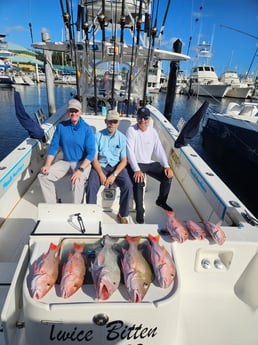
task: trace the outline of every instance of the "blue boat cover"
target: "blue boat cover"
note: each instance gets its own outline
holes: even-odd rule
[[[205,101],[202,105],[192,117],[186,122],[181,131],[178,137],[175,142],[174,147],[179,148],[183,146],[186,146],[190,141],[198,132],[200,123],[204,115],[207,110],[209,103],[208,101]]]
[[[42,140],[40,141],[46,142],[46,139],[44,131],[37,122],[32,119],[26,112],[23,105],[21,100],[20,93],[16,91],[14,91],[14,98],[15,106],[16,116],[22,126],[27,130],[30,137],[30,138],[37,139]]]

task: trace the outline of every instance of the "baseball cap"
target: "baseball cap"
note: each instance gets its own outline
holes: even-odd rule
[[[111,120],[118,120],[118,121],[120,120],[120,116],[118,112],[114,110],[110,110],[110,112],[109,110],[106,118],[108,121]]]
[[[144,107],[140,108],[139,108],[137,112],[137,116],[142,117],[146,116],[150,116],[150,112],[148,108]]]
[[[68,105],[68,109],[75,109],[79,111],[83,110],[82,109],[82,107],[81,102],[76,99],[71,99],[70,101],[69,99]]]

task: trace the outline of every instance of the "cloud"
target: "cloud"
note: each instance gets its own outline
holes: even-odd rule
[[[23,26],[13,26],[11,27],[7,27],[6,30],[7,33],[14,32],[14,31],[17,32],[17,31],[22,32],[28,32],[29,30],[24,28]]]

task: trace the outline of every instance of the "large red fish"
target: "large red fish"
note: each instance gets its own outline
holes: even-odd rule
[[[173,240],[181,243],[188,239],[189,238],[189,234],[185,225],[177,218],[176,217],[174,212],[172,211],[165,211],[168,216],[167,223],[167,229],[169,233]]]
[[[122,262],[122,267],[124,278],[124,282],[128,292],[131,302],[141,302],[147,291],[151,283],[152,279],[152,272],[150,266],[141,253],[138,248],[138,245],[141,239],[141,236],[135,237],[131,237],[127,235],[126,238],[129,245],[129,250],[123,250],[124,256]]]
[[[176,274],[176,270],[174,262],[171,256],[165,247],[159,244],[160,236],[158,233],[156,236],[149,234],[148,237],[151,243],[150,249],[151,255],[151,260],[156,280],[161,288],[168,288],[174,281]]]
[[[114,251],[112,247],[115,242],[116,241],[107,235],[106,234],[104,241],[104,246],[97,255],[91,268],[93,270],[91,271],[95,288],[96,290],[98,300],[105,300],[109,299],[111,295],[116,291],[119,285],[121,273],[120,274],[120,269],[117,262],[117,255]]]
[[[205,229],[206,229],[209,234],[210,234],[213,239],[217,244],[222,245],[225,241],[226,237],[225,234],[221,228],[219,224],[214,224],[211,222],[204,222]]]
[[[82,244],[74,243],[74,255],[70,251],[68,254],[68,258],[67,262],[63,265],[62,272],[62,276],[60,286],[61,290],[61,294],[63,298],[67,298],[73,295],[83,284],[84,279],[86,272],[86,260],[82,253],[85,246],[84,242]]]
[[[34,273],[32,281],[31,286],[32,295],[34,299],[40,299],[44,297],[55,284],[58,277],[58,268],[60,260],[59,256],[56,255],[60,247],[60,244],[56,245],[51,242],[48,252],[42,255],[42,256],[39,260],[39,262],[34,264]]]
[[[207,237],[205,230],[199,225],[193,221],[192,220],[188,220],[184,222],[189,232],[192,236],[195,239],[202,240]]]

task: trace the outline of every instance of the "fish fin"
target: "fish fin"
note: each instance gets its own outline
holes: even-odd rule
[[[76,252],[80,252],[80,254],[83,250],[85,246],[85,244],[83,243],[78,243],[74,242],[74,251]]]
[[[165,210],[164,212],[169,216],[175,217],[175,213],[176,212],[172,211]]]
[[[157,236],[150,234],[148,234],[148,238],[149,238],[151,242],[159,242],[160,238],[160,234],[155,235]]]
[[[97,261],[99,265],[103,265],[105,262],[105,256],[103,252],[100,252],[97,257]]]
[[[38,267],[36,263],[35,262],[33,269],[34,269],[34,273],[36,273],[38,271]]]
[[[127,239],[128,243],[139,243],[142,237],[141,235],[134,237],[132,237],[127,234],[126,237],[126,241]]]
[[[57,245],[52,242],[51,241],[49,249],[51,250],[58,251],[61,245],[62,244],[57,244]]]

